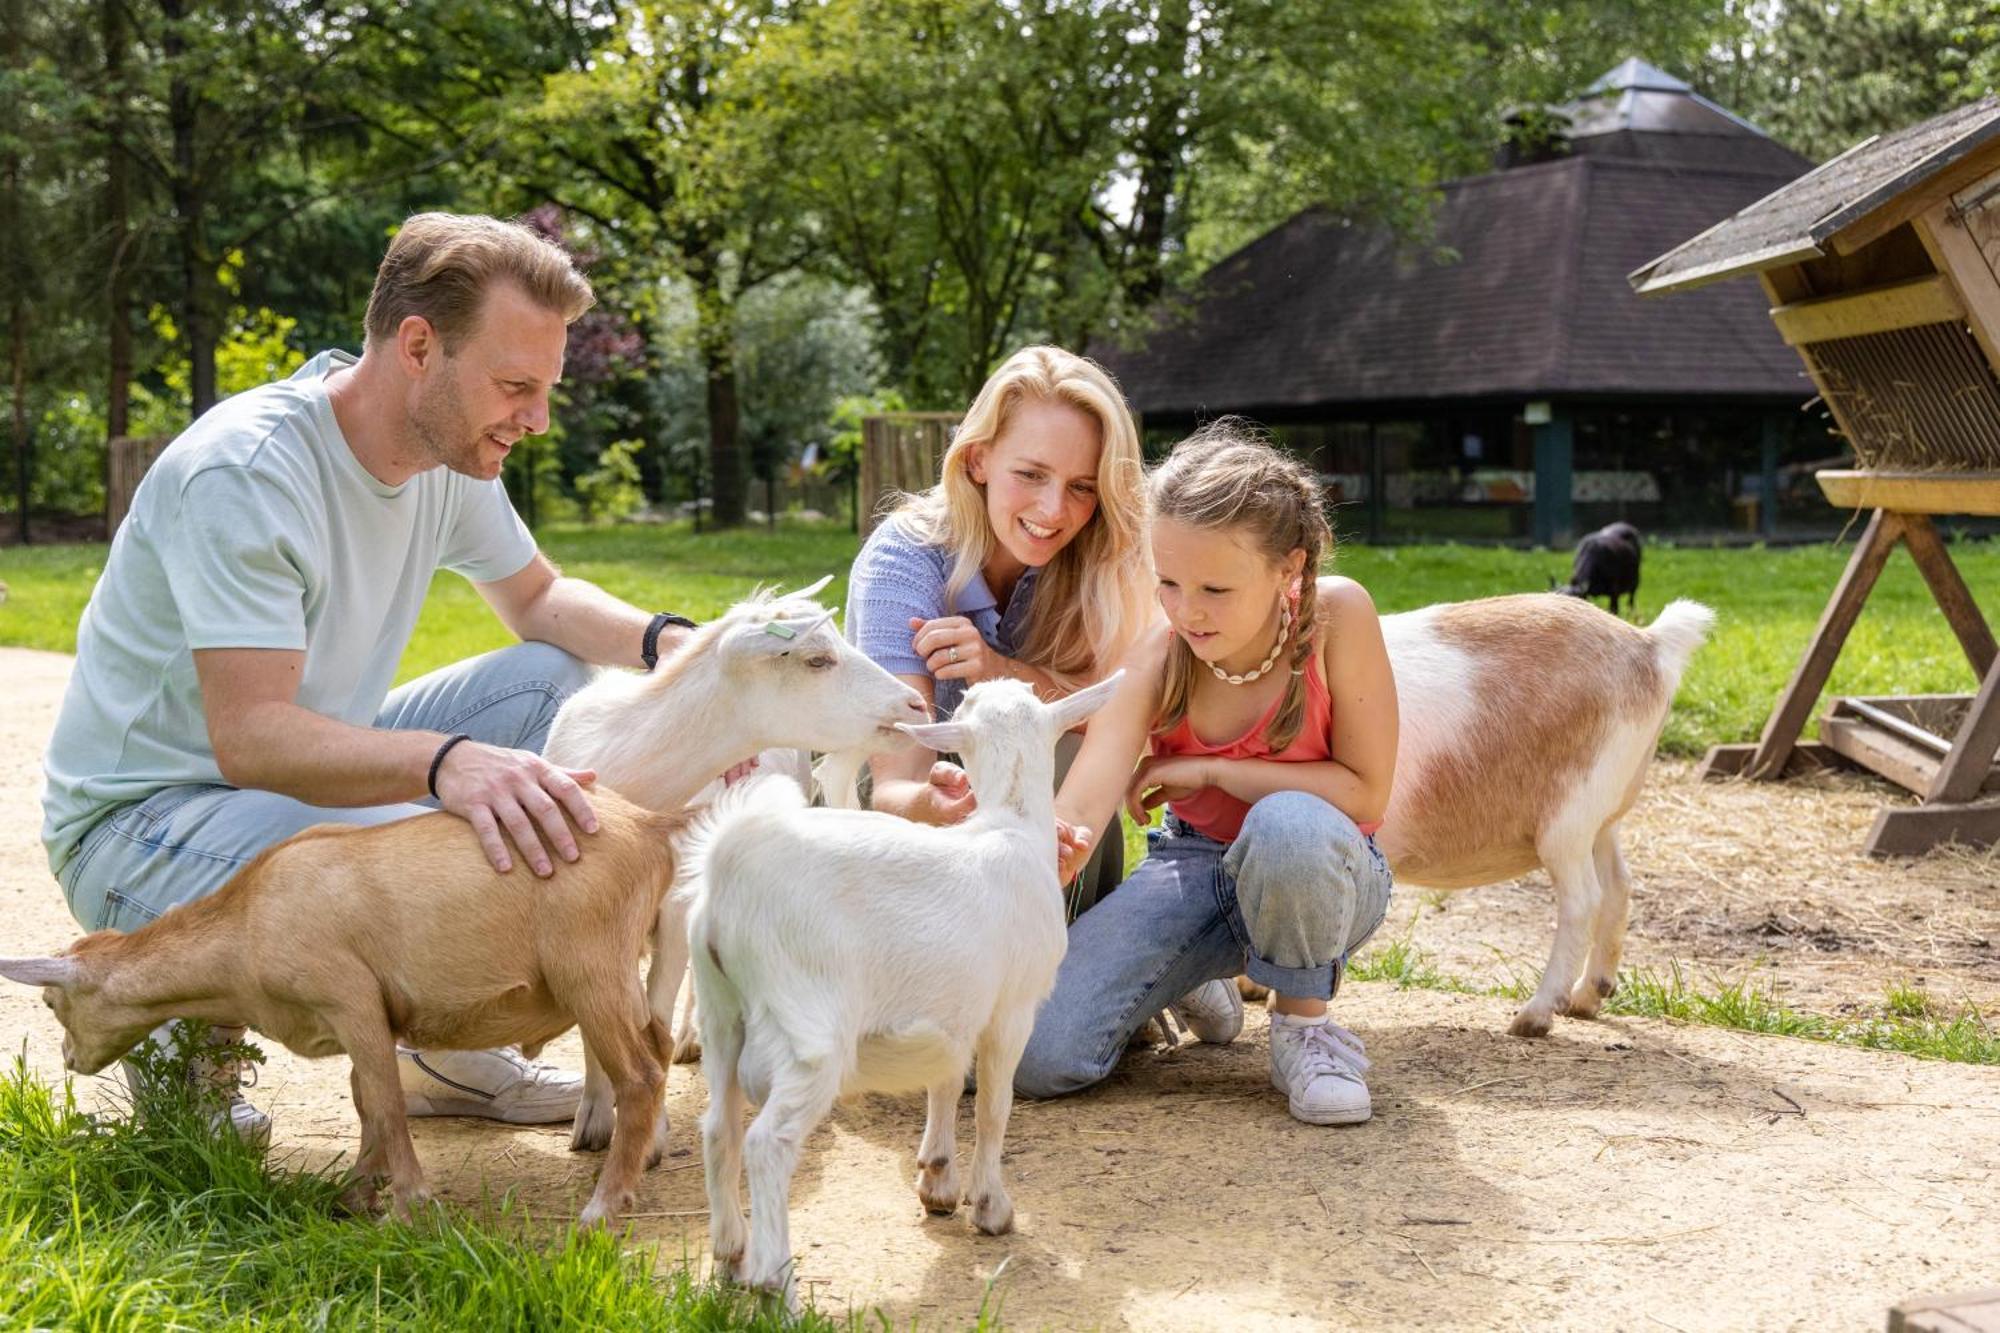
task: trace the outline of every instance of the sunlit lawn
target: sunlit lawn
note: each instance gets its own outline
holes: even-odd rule
[[[1715,741],[1754,738],[1776,693],[1795,665],[1850,549],[1846,544],[1780,548],[1679,548],[1656,544],[1646,551],[1640,615],[1648,619],[1672,596],[1694,597],[1717,609],[1716,636],[1693,660],[1663,740],[1669,753],[1693,754]],[[545,549],[567,569],[643,606],[680,610],[698,618],[712,615],[761,582],[795,586],[833,573],[826,599],[842,603],[856,537],[835,525],[701,534],[676,526],[548,529],[539,534]],[[1969,668],[1909,560],[1897,557],[1886,572],[1835,671],[1829,690],[1834,693],[1959,691],[1972,688]],[[1567,554],[1465,546],[1349,547],[1341,552],[1338,568],[1366,583],[1385,612],[1483,595],[1544,589],[1567,570]],[[76,622],[102,562],[105,547],[89,545],[0,550],[0,577],[12,590],[0,611],[0,644],[73,651]],[[505,642],[507,635],[464,581],[442,574],[401,665],[404,678]],[[2000,615],[2000,544],[1976,542],[1956,545],[1952,552],[1989,617]]]

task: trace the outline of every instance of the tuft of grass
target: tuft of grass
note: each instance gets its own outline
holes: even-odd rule
[[[1620,974],[1618,989],[1604,1002],[1604,1012],[1899,1052],[1923,1058],[1978,1065],[2000,1065],[2000,1032],[1975,1007],[1948,1014],[1928,993],[1906,987],[1891,987],[1879,1016],[1863,1019],[1838,1018],[1790,1009],[1778,1001],[1770,987],[1755,985],[1748,976],[1729,980],[1714,978],[1705,985],[1692,981],[1677,961],[1663,971],[1630,968]],[[1400,987],[1505,998],[1518,1003],[1531,995],[1539,978],[1514,974],[1505,983],[1478,985],[1439,971],[1424,953],[1406,937],[1376,943],[1350,962],[1346,975],[1353,980],[1390,982]]]
[[[186,1093],[185,1051],[153,1057],[158,1083],[132,1117],[94,1116],[80,1111],[69,1083],[53,1089],[18,1059],[0,1081],[0,1327],[124,1330],[377,1329],[588,1330],[859,1329],[865,1316],[836,1320],[808,1309],[794,1322],[767,1300],[697,1278],[685,1262],[659,1266],[653,1248],[628,1249],[619,1237],[535,1221],[509,1199],[481,1217],[443,1206],[415,1225],[382,1224],[341,1215],[337,1173],[277,1170],[231,1136],[210,1132],[202,1097]]]

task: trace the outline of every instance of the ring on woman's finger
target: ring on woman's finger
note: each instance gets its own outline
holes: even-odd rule
[[[959,651],[957,645],[953,643],[948,650],[948,659],[950,663],[955,664],[959,662]]]

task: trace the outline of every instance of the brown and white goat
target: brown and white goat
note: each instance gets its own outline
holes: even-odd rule
[[[1396,776],[1378,842],[1398,882],[1443,889],[1470,889],[1546,867],[1556,890],[1557,933],[1540,985],[1510,1026],[1516,1036],[1546,1036],[1557,1013],[1590,1018],[1614,988],[1627,920],[1630,886],[1617,826],[1638,795],[1685,665],[1714,622],[1713,612],[1692,600],[1675,600],[1644,630],[1570,597],[1532,593],[1441,605],[1382,618],[1383,631],[1395,676],[1401,720]]]
[[[395,1054],[397,1042],[428,1049],[477,1049],[513,1043],[534,1047],[577,1025],[616,1096],[616,1129],[596,1190],[580,1217],[585,1225],[604,1223],[629,1206],[661,1113],[670,1035],[651,1015],[638,971],[675,868],[671,843],[688,817],[644,810],[600,786],[591,795],[599,831],[578,837],[584,854],[546,879],[493,871],[467,822],[442,812],[372,827],[319,825],[265,851],[217,891],[130,933],[95,931],[52,958],[0,959],[0,976],[44,987],[44,999],[64,1026],[64,1063],[79,1074],[100,1072],[169,1017],[248,1026],[306,1057],[348,1054],[362,1138],[348,1200],[357,1210],[374,1206],[377,1183],[386,1176],[397,1214],[406,1217],[429,1197],[408,1131]]]

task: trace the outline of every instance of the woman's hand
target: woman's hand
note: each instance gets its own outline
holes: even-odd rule
[[[923,658],[932,677],[939,680],[962,680],[969,684],[1007,676],[1012,660],[992,649],[967,617],[949,616],[929,620],[913,617],[909,620],[915,652]]]
[[[1167,802],[1186,798],[1202,788],[1214,785],[1209,775],[1210,760],[1201,756],[1149,756],[1141,761],[1128,785],[1125,803],[1126,810],[1137,823],[1143,826],[1149,823],[1153,809]]]

